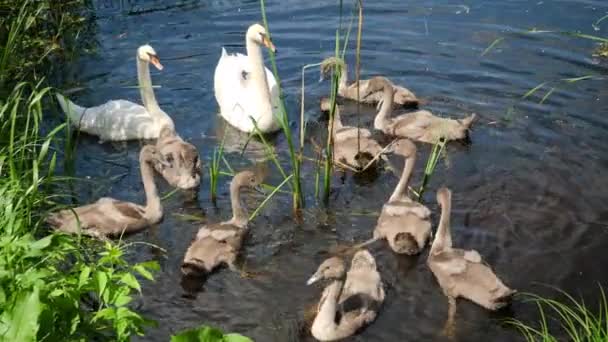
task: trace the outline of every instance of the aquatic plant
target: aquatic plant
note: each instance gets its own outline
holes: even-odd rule
[[[445,149],[446,141],[445,139],[441,138],[434,146],[427,160],[423,177],[421,185],[417,191],[412,190],[418,198],[418,202],[422,202],[422,197],[431,178],[435,171],[436,166],[441,155]]]
[[[289,119],[284,102],[281,81],[279,76],[275,58],[275,54],[273,51],[269,51],[273,74],[277,82],[278,93],[280,99],[279,103],[280,111],[279,115],[274,117],[278,121],[285,136],[287,141],[288,149],[292,170],[293,177],[291,178],[292,200],[292,206],[295,212],[304,206],[304,196],[302,192],[301,181],[301,161],[294,145],[291,129],[289,123]],[[260,4],[264,27],[265,27],[270,39],[271,37],[271,31],[270,31],[266,15],[264,0],[260,0]],[[287,177],[284,173],[285,179]]]
[[[210,187],[210,193],[212,202],[216,204],[217,196],[217,189],[220,172],[220,162],[225,161],[223,154],[226,132],[224,132],[221,142],[219,147],[214,147],[211,164],[209,165]]]
[[[565,336],[569,341],[578,342],[603,342],[608,340],[608,303],[604,289],[600,286],[600,291],[601,299],[597,308],[591,308],[582,301],[577,300],[565,292],[557,291],[567,299],[563,302],[553,299],[545,298],[532,294],[524,294],[528,301],[537,305],[539,316],[539,321],[534,325],[529,325],[519,320],[513,319],[508,320],[507,323],[517,328],[522,334],[528,342],[554,342],[563,341]],[[558,323],[557,327],[552,323]]]
[[[204,325],[196,328],[183,331],[171,337],[171,342],[252,342],[252,340],[242,335],[235,333],[224,334],[221,330]]]

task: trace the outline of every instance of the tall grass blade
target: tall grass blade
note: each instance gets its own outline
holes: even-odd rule
[[[302,192],[300,171],[301,167],[301,161],[296,152],[289,124],[289,120],[283,98],[281,83],[276,63],[274,52],[270,51],[269,52],[272,68],[277,84],[279,99],[280,114],[278,118],[281,126],[286,137],[289,153],[291,160],[292,170],[293,178],[292,176],[293,206],[294,213],[304,206],[304,197]],[[263,22],[270,39],[271,39],[271,32],[268,23],[265,8],[265,0],[260,0],[260,4]]]

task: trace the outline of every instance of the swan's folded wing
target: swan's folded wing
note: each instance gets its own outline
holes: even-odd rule
[[[214,79],[214,87],[216,99],[224,115],[229,114],[236,117],[245,117],[251,109],[255,107],[257,96],[256,92],[251,91],[252,85],[250,77],[251,70],[248,56],[239,53],[222,55],[215,70]],[[270,70],[265,67],[265,71],[268,85],[272,101],[273,108],[278,108],[279,104],[278,89],[276,80]]]
[[[382,283],[378,272],[371,269],[359,269],[355,270],[349,270],[340,297],[339,302],[342,303],[350,297],[358,295],[365,295],[376,301],[383,301],[384,297],[384,291],[382,287]]]
[[[467,261],[464,257],[464,251],[460,250],[452,250],[448,251],[442,252],[433,257],[433,263],[440,269],[442,273],[453,275],[461,274],[465,272],[467,268]]]
[[[119,140],[123,139],[148,138],[156,138],[153,133],[151,137],[146,134],[150,127],[154,125],[154,121],[147,110],[142,105],[125,100],[112,100],[102,105],[86,109],[78,126],[89,133],[95,134],[106,140]]]

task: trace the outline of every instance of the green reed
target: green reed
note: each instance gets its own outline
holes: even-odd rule
[[[276,62],[274,51],[269,51],[270,58],[274,76],[276,79],[280,102],[279,100],[280,112],[275,118],[279,123],[285,135],[287,142],[293,176],[291,179],[291,188],[293,192],[292,197],[292,207],[294,211],[297,211],[304,206],[304,197],[301,186],[301,161],[294,145],[292,134],[289,124],[289,119],[283,99],[283,92]],[[269,37],[272,40],[265,9],[265,4],[264,0],[260,0],[260,4],[263,22]]]
[[[429,156],[426,163],[422,182],[418,190],[416,191],[410,188],[410,189],[417,197],[419,202],[421,202],[423,195],[430,180],[435,171],[436,166],[444,150],[446,145],[446,141],[444,138],[440,138],[438,142],[434,145],[430,155]]]
[[[344,71],[342,63],[337,63],[332,69],[330,103],[328,130],[328,134],[325,149],[324,175],[323,182],[323,200],[326,205],[329,203],[329,198],[331,190],[331,178],[334,164],[333,153],[334,143],[332,135],[336,108],[337,104],[338,90],[340,80]],[[343,1],[339,1],[340,20],[335,35],[335,50],[334,57],[340,61],[344,61],[344,59],[352,25],[352,20],[346,32],[342,50],[340,48],[342,25]],[[360,51],[363,13],[362,2],[356,0],[358,13],[358,28],[356,54],[356,76],[355,83],[359,85],[360,69]],[[357,86],[357,97],[359,97],[359,87]],[[359,119],[359,104],[358,106],[358,121]]]
[[[215,147],[212,155],[212,159],[211,163],[208,168],[209,169],[210,183],[210,194],[212,202],[215,204],[217,199],[217,192],[218,182],[220,174],[220,166],[221,162],[227,163],[223,155],[226,132],[224,131],[219,147]]]
[[[553,299],[544,298],[533,294],[524,294],[528,301],[534,303],[538,307],[539,318],[536,324],[530,325],[519,320],[513,319],[507,320],[507,323],[517,328],[528,342],[556,342],[565,340],[562,335],[566,335],[568,341],[579,342],[603,342],[608,340],[608,303],[605,292],[600,285],[600,293],[601,297],[600,302],[597,308],[590,308],[583,301],[577,300],[570,295],[562,291],[557,291],[567,299],[564,302]],[[559,326],[557,328],[553,322]]]

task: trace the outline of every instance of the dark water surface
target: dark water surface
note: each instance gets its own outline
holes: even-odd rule
[[[551,284],[593,302],[597,300],[597,282],[607,283],[608,210],[606,203],[608,156],[608,95],[604,80],[590,80],[569,84],[562,82],[543,105],[537,103],[551,86],[524,101],[520,97],[540,82],[605,73],[607,63],[590,56],[595,43],[567,37],[519,34],[528,29],[576,30],[605,36],[608,26],[596,33],[590,24],[608,12],[606,1],[414,1],[366,1],[362,56],[362,75],[384,74],[429,101],[427,109],[453,118],[476,112],[480,117],[472,133],[472,145],[450,144],[446,160],[442,159],[424,199],[434,213],[434,225],[440,215],[434,199],[436,188],[445,184],[453,190],[453,234],[456,246],[477,249],[509,286],[525,292],[556,295],[542,284]],[[132,241],[147,241],[166,249],[167,254],[143,244],[133,250],[134,260],[158,260],[163,268],[156,283],[146,285],[140,305],[144,313],[160,323],[143,340],[166,341],[172,333],[204,323],[243,333],[259,341],[312,341],[308,333],[297,333],[304,309],[316,302],[321,289],[304,284],[332,245],[370,238],[379,210],[398,180],[385,171],[372,183],[361,184],[348,177],[343,185],[336,174],[330,209],[316,205],[312,190],[315,174],[306,166],[307,209],[301,224],[291,219],[289,195],[277,196],[254,222],[242,255],[248,269],[263,272],[257,279],[242,279],[225,269],[213,275],[194,299],[182,288],[179,264],[192,237],[203,222],[213,222],[230,217],[227,176],[221,179],[218,208],[210,202],[207,171],[196,201],[179,192],[165,202],[165,219],[159,226],[128,238]],[[71,96],[85,106],[120,98],[139,102],[134,56],[137,46],[149,42],[156,48],[166,68],[152,74],[160,104],[173,118],[180,134],[195,144],[208,165],[222,127],[213,93],[213,73],[223,45],[230,51],[244,51],[244,32],[251,23],[261,20],[258,1],[115,1],[98,1],[96,26],[99,52],[66,69],[66,87],[83,86],[85,90]],[[382,245],[372,249],[387,286],[387,298],[378,320],[350,341],[439,341],[448,303],[425,264],[425,255],[415,258],[396,256]],[[298,129],[300,68],[332,54],[338,15],[337,1],[269,0],[267,10],[275,44],[279,48],[278,65],[294,130]],[[138,202],[144,199],[137,160],[141,142],[99,145],[96,138],[80,137],[76,176],[92,178],[94,186],[87,185],[79,196],[84,203],[105,195]],[[457,341],[520,341],[519,333],[501,324],[501,318],[533,319],[536,308],[518,301],[507,312],[493,314],[460,300],[457,319]],[[317,70],[307,76],[307,115],[314,121],[318,116],[318,99],[328,93],[328,83],[318,84]],[[420,145],[414,182],[419,182],[430,149]],[[251,163],[233,152],[226,157],[237,170]],[[482,51],[499,36],[506,39],[482,58]],[[287,148],[283,135],[275,139],[279,151]],[[201,222],[184,221],[184,215],[201,216]],[[262,200],[257,197],[247,201],[251,210]],[[351,50],[346,58],[352,70],[355,55]],[[277,185],[281,177],[274,175],[267,181]],[[162,193],[172,189],[159,179]],[[230,141],[237,141],[236,132],[228,131]],[[371,125],[371,114],[363,122]]]

